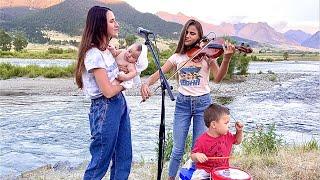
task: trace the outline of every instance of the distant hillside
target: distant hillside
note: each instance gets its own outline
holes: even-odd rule
[[[1,0],[0,8],[6,8],[21,7],[25,7],[39,9],[46,8],[60,3],[64,0]]]
[[[96,5],[107,6],[111,8],[115,14],[117,19],[121,25],[120,36],[124,36],[127,34],[132,34],[136,33],[136,28],[140,26],[153,31],[158,35],[168,38],[177,38],[179,32],[183,25],[171,22],[167,22],[152,14],[148,13],[142,13],[136,10],[128,4],[124,2],[120,2],[114,3],[114,0],[112,4],[104,4],[105,0],[100,0],[101,2],[90,0],[66,0],[61,3],[44,9],[40,9],[36,11],[31,11],[24,16],[13,18],[8,18],[0,23],[1,27],[2,27],[9,31],[18,30],[25,32],[30,40],[34,42],[45,42],[46,40],[42,36],[41,30],[53,30],[71,35],[81,35],[87,12],[92,6]],[[9,17],[8,10],[2,11],[5,17]],[[19,10],[15,8],[11,8],[12,13]]]
[[[305,33],[304,31],[298,30],[290,30],[286,32],[285,31],[284,35],[286,38],[291,40],[299,44],[300,44],[306,40],[307,39],[311,37],[311,34]]]
[[[298,44],[294,42],[286,39],[284,35],[276,31],[266,23],[258,22],[260,23],[248,23],[244,26],[236,33],[238,35],[237,36],[253,40],[260,42],[275,44],[285,44],[296,45]]]
[[[237,42],[237,45],[241,45],[239,44],[244,43],[247,45],[247,44],[251,47],[260,47],[262,46],[259,42],[243,38],[235,36],[231,36],[229,37]]]
[[[15,8],[4,8],[0,9],[0,22],[12,21],[21,17],[25,16],[34,12],[40,11],[37,9],[31,9],[27,7],[17,7]]]
[[[320,49],[320,31],[318,31],[309,38],[302,43],[303,46],[314,48]]]

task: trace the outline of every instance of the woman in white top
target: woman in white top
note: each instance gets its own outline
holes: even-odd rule
[[[132,154],[131,131],[129,114],[126,101],[122,93],[123,88],[116,79],[119,70],[115,60],[111,53],[107,48],[111,38],[118,36],[119,26],[111,9],[106,7],[94,6],[89,10],[79,50],[78,60],[75,72],[76,83],[85,93],[91,100],[91,104],[89,116],[92,143],[90,145],[90,152],[92,156],[91,160],[84,174],[84,179],[102,179],[106,173],[111,160],[113,161],[111,168],[110,179],[127,179],[130,172],[132,159]]]
[[[226,41],[226,48],[224,52],[222,64],[219,66],[216,61],[217,60],[204,57],[202,61],[188,61],[179,71],[179,87],[178,89],[179,93],[176,99],[176,103],[173,124],[173,149],[170,160],[169,169],[169,179],[174,179],[177,173],[184,151],[185,143],[191,121],[193,118],[193,146],[197,137],[203,133],[206,129],[204,122],[203,115],[204,111],[211,103],[209,83],[209,78],[210,70],[214,77],[214,82],[220,82],[223,78],[226,75],[231,57],[235,51],[235,47]],[[203,37],[203,32],[201,24],[197,20],[190,19],[184,26],[182,30],[177,48],[175,52],[165,63],[161,68],[164,73],[166,73],[174,67],[178,69],[189,59],[187,52],[197,45]],[[141,95],[143,100],[145,100],[151,96],[151,92],[149,86],[153,85],[159,78],[159,72],[157,71],[148,78],[141,86]]]

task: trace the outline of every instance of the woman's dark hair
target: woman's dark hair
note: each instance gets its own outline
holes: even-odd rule
[[[175,52],[176,53],[184,54],[185,53],[190,49],[196,45],[194,44],[197,44],[203,36],[203,31],[202,26],[199,21],[193,19],[189,19],[185,24],[180,34],[179,42],[177,48]],[[185,46],[185,40],[186,32],[188,28],[190,25],[194,25],[195,26],[197,30],[199,35],[199,39],[193,44],[189,46]]]
[[[205,109],[204,114],[204,120],[205,124],[209,129],[211,121],[217,121],[224,115],[230,115],[229,109],[227,107],[214,103]]]
[[[95,47],[96,47],[103,50],[105,49],[107,44],[106,44],[111,38],[112,37],[108,37],[107,26],[107,12],[112,10],[106,7],[95,6],[91,8],[90,9],[87,15],[85,27],[82,36],[81,42],[79,48],[77,62],[75,72],[75,79],[77,84],[79,88],[83,88],[82,75],[83,72],[85,68],[84,64],[84,60],[86,53],[90,48]]]

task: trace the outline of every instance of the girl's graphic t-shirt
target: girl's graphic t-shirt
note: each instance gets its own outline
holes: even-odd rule
[[[196,63],[192,61],[187,62],[179,71],[178,73],[179,77],[179,86],[178,91],[182,94],[186,96],[199,96],[210,93],[209,82],[209,73],[210,73],[208,64],[207,62],[203,60],[202,62]],[[167,60],[176,66],[178,68],[179,68],[190,58],[185,54],[178,54],[176,53]]]

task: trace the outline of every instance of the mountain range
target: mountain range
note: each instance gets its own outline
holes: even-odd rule
[[[302,42],[302,46],[310,47],[320,49],[320,31],[317,32],[309,38]]]
[[[140,26],[154,31],[158,35],[165,38],[170,38],[177,39],[183,25],[189,18],[196,18],[187,16],[181,13],[176,14],[172,14],[165,12],[159,12],[155,14],[147,13],[142,13],[138,11],[125,2],[118,0],[28,0],[1,0],[0,9],[0,27],[8,31],[12,31],[17,30],[25,32],[30,40],[36,42],[45,42],[46,40],[41,30],[53,30],[71,35],[81,35],[82,29],[84,25],[86,14],[89,8],[95,5],[106,5],[112,9],[116,16],[121,26],[120,36],[124,37],[128,34],[132,34],[136,32],[136,28]],[[252,43],[265,43],[277,45],[284,44],[291,46],[302,46],[314,48],[320,48],[319,32],[312,35],[299,30],[290,30],[284,33],[277,32],[274,28],[263,22],[253,23],[237,23],[239,24],[223,23],[217,25],[199,20],[203,26],[205,34],[213,31],[218,36],[222,36],[226,35],[234,37],[236,39],[246,40]]]
[[[173,14],[168,13],[160,11],[155,14],[166,21],[175,22],[180,24],[184,24],[187,20],[191,18],[196,19],[201,22],[205,34],[212,31],[216,33],[218,37],[219,36],[223,36],[225,35],[238,37],[255,41],[262,43],[267,43],[279,45],[279,44],[296,45],[301,45],[305,47],[319,48],[320,43],[318,35],[319,31],[312,35],[304,32],[300,30],[290,30],[284,33],[277,32],[277,31],[266,23],[262,22],[254,23],[240,23],[236,24],[226,23],[222,23],[219,25],[210,24],[210,23],[202,21],[194,17],[187,16],[181,13]]]
[[[0,9],[0,27],[8,31],[12,31],[16,30],[25,32],[30,40],[34,42],[45,42],[46,40],[41,30],[52,30],[71,35],[81,35],[84,25],[87,12],[94,5],[107,6],[112,9],[121,27],[120,33],[120,37],[124,37],[128,34],[132,34],[136,32],[137,27],[142,26],[148,29],[153,29],[155,34],[163,37],[178,39],[178,33],[181,29],[183,25],[172,22],[168,22],[151,13],[142,13],[138,11],[125,2],[112,0],[113,1],[100,0],[102,1],[88,0],[66,0],[46,8],[39,8],[21,7],[20,4],[4,7]],[[42,2],[42,0],[33,0],[36,1]],[[42,6],[47,7],[44,4]]]

